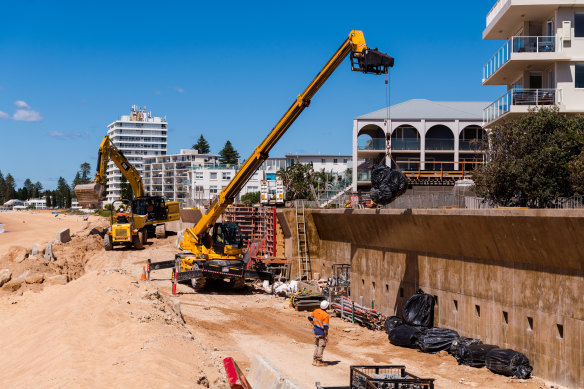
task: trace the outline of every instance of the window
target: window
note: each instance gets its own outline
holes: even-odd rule
[[[348,163],[348,159],[343,159],[343,163],[345,164]]]
[[[217,173],[215,172],[211,172],[210,175],[210,179],[217,179]]]
[[[584,88],[584,64],[575,64],[575,87],[578,88]]]
[[[575,13],[574,27],[574,31],[575,37],[584,37],[584,13]]]
[[[203,179],[203,174],[202,170],[201,172],[196,171],[198,172],[195,172],[195,179]]]
[[[259,190],[257,186],[248,186],[248,188],[247,192],[249,193],[258,192]]]
[[[217,186],[215,185],[211,185],[209,190],[210,194],[217,194]]]
[[[333,159],[333,163],[336,164],[338,163],[338,159],[334,158],[336,159]]]
[[[321,159],[321,163],[324,163],[322,164],[326,163],[326,159],[322,158],[324,159]]]
[[[223,172],[222,174],[222,178],[223,180],[227,180],[231,179],[231,173],[229,172]]]

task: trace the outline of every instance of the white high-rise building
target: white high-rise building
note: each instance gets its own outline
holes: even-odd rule
[[[145,157],[166,155],[167,143],[167,125],[166,118],[158,117],[152,117],[151,112],[146,112],[146,108],[139,108],[136,106],[132,106],[131,115],[122,115],[121,118],[108,125],[108,134],[112,142],[124,155],[128,160],[140,173],[143,177],[143,165]],[[120,199],[121,193],[120,185],[121,179],[121,173],[114,163],[109,162],[107,172],[107,202],[111,202],[116,199]]]

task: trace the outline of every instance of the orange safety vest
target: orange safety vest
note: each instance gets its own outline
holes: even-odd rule
[[[323,309],[317,308],[308,316],[308,320],[312,322],[314,326],[313,329],[314,334],[318,336],[324,336],[324,332],[329,329],[329,315]]]

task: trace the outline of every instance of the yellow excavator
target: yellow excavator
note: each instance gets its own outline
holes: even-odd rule
[[[74,189],[79,204],[86,205],[93,205],[98,203],[102,200],[108,162],[112,160],[129,183],[132,189],[134,197],[131,201],[127,199],[114,201],[111,206],[110,228],[104,236],[104,246],[106,250],[111,250],[115,244],[131,244],[136,248],[141,249],[147,241],[149,235],[153,235],[160,239],[166,236],[166,222],[173,221],[180,219],[178,202],[166,202],[162,196],[150,196],[146,195],[140,174],[111,141],[107,134],[101,142],[98,153],[97,172],[93,181],[89,184],[77,185]],[[123,208],[125,210],[114,217],[115,207]],[[130,212],[130,216],[126,211]]]
[[[309,106],[310,100],[343,60],[350,54],[352,70],[364,73],[379,74],[386,74],[395,62],[393,58],[375,49],[368,49],[362,31],[351,31],[349,36],[303,92],[296,99],[268,135],[245,162],[230,182],[213,201],[209,209],[193,228],[185,230],[179,237],[178,245],[182,252],[176,255],[175,260],[149,263],[149,270],[175,267],[175,281],[186,281],[190,279],[193,287],[199,289],[204,287],[207,279],[229,279],[233,287],[243,287],[246,278],[269,278],[268,274],[250,269],[250,256],[242,257],[242,236],[239,226],[235,223],[216,223],[226,208],[230,205],[249,179],[267,158],[270,151],[305,108]]]

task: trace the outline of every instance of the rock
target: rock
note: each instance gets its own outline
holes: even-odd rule
[[[56,236],[55,243],[66,243],[70,241],[71,241],[70,231],[67,227],[67,229],[64,229],[57,233]]]
[[[51,242],[47,242],[45,251],[44,258],[52,262],[56,259],[53,254],[52,251],[52,244]]]
[[[5,260],[8,260],[13,262],[18,258],[24,254],[25,256],[28,252],[27,249],[23,247],[19,246],[12,246],[8,251],[8,252],[4,257]],[[22,260],[24,259],[23,257]]]
[[[173,305],[172,306],[173,310],[177,315],[180,319],[180,320],[184,322],[184,319],[181,310],[180,303],[180,299],[179,301],[178,299],[173,301]]]
[[[21,287],[21,283],[23,282],[16,280],[12,280],[12,281],[5,283],[2,287],[2,289],[13,292],[18,290]]]
[[[16,276],[15,280],[20,282],[22,283],[30,274],[30,270],[26,270],[17,277]]]
[[[28,284],[34,284],[38,283],[39,284],[43,282],[44,280],[44,274],[39,273],[35,273],[35,274],[30,275],[25,278],[25,282]]]
[[[12,273],[11,272],[9,269],[3,269],[1,270],[0,271],[0,287],[11,280]]]
[[[56,275],[54,276],[53,276],[46,278],[45,283],[47,285],[63,285],[67,284],[67,277],[63,275]]]
[[[26,251],[24,252],[19,254],[14,260],[14,262],[19,263],[23,262],[28,256],[28,251]]]

